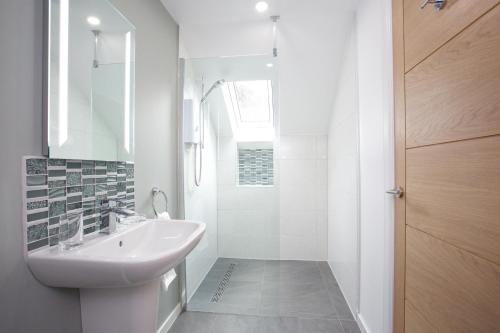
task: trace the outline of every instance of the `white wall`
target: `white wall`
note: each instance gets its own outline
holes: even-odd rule
[[[322,261],[327,259],[327,135],[281,135],[279,145],[279,164],[280,186],[279,198],[280,254],[281,259]]]
[[[353,22],[352,28],[344,47],[344,56],[333,108],[330,120],[330,125],[328,141],[328,262],[353,313],[357,313],[359,300],[359,137],[358,104],[357,55],[357,46],[355,22]]]
[[[361,239],[360,311],[359,318],[368,332],[392,332],[393,223],[393,198],[384,192],[393,186],[393,124],[392,63],[391,4],[389,0],[366,0],[360,2],[357,16],[358,46],[359,98],[360,137]]]
[[[329,262],[354,313],[358,309],[357,320],[366,333],[388,333],[392,331],[393,245],[393,199],[384,192],[393,186],[394,172],[393,134],[391,5],[389,0],[365,0],[360,2],[349,41],[346,45],[343,72],[339,79],[336,100],[331,119],[329,143]],[[355,173],[357,166],[357,128],[359,124],[359,175]],[[356,272],[358,250],[356,246],[359,236],[359,279]],[[359,204],[356,203],[359,181]],[[359,287],[359,310],[356,293]],[[359,231],[356,224],[359,217]]]

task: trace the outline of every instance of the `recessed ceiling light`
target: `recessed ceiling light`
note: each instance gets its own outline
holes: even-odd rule
[[[275,65],[272,63],[267,63],[266,66],[269,68],[271,68]]]
[[[261,13],[267,11],[269,7],[268,3],[264,1],[260,1],[256,3],[255,7],[257,11]]]
[[[100,19],[94,16],[89,16],[88,18],[87,16],[87,21],[89,25],[94,26],[96,26],[100,25],[101,22]]]

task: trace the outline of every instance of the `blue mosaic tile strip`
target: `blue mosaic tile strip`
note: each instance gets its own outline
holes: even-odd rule
[[[107,226],[109,216],[107,206],[101,204],[103,200],[111,198],[125,200],[125,205],[131,209],[135,209],[134,164],[122,162],[88,161],[56,159],[49,159],[41,157],[26,157],[25,162],[26,168],[24,193],[26,204],[26,211],[25,215],[27,250],[31,251],[50,246],[56,246],[59,242],[59,232],[66,232],[67,225],[61,224],[68,214],[82,214],[84,223],[84,235],[90,235]]]
[[[42,158],[37,158],[35,159],[30,159],[26,160],[26,171],[27,175],[41,175],[39,174],[46,175],[47,173],[47,160]]]
[[[238,151],[238,157],[239,185],[262,185],[269,186],[274,184],[274,170],[273,149],[242,149],[241,147]]]
[[[41,201],[36,201],[28,202],[27,205],[27,210],[34,210],[43,208],[47,208],[48,206],[48,201],[46,200],[39,200]]]
[[[32,186],[38,186],[47,185],[47,176],[45,175],[28,175],[27,178],[27,185]]]

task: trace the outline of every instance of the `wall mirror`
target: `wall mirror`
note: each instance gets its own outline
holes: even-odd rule
[[[46,20],[45,99],[45,153],[51,158],[78,159],[112,161],[133,161],[134,151],[135,28],[108,0],[46,0],[45,7]]]

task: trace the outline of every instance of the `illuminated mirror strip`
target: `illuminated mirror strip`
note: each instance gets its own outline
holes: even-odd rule
[[[52,107],[51,102],[52,92],[51,88],[51,84],[52,80],[48,79],[46,80],[47,88],[46,92],[47,96],[47,124],[45,124],[47,132],[48,133],[47,138],[48,146],[51,147],[51,138],[52,136],[50,131],[51,117],[51,113],[50,111]],[[52,70],[51,67],[51,57],[52,51],[51,38],[49,37],[47,39],[48,47],[47,45],[48,55],[46,61],[47,70],[47,74],[49,78],[51,77]],[[48,14],[47,12],[48,18],[48,36],[53,36],[52,35],[52,2],[48,0]]]
[[[69,0],[60,0],[60,17],[59,36],[60,40],[59,57],[59,133],[59,146],[62,146],[68,140],[68,83],[69,39]]]
[[[130,92],[131,70],[131,32],[127,32],[125,36],[125,83],[124,106],[124,145],[127,152],[130,153]]]

